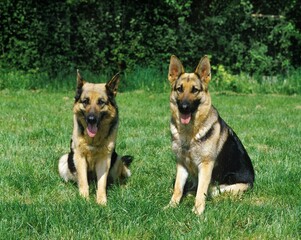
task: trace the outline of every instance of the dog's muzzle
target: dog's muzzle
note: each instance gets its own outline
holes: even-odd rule
[[[180,111],[180,119],[182,124],[189,124],[191,120],[192,116],[192,115],[197,109],[200,103],[200,100],[196,100],[191,102],[192,101],[184,100],[183,101],[179,101],[177,102],[179,113]]]
[[[89,137],[93,138],[97,134],[98,128],[98,120],[97,116],[94,115],[94,114],[90,114],[86,117],[87,127],[87,132],[89,136]]]
[[[181,123],[185,125],[190,123],[191,117],[191,107],[189,102],[187,101],[180,101],[182,102],[178,102],[178,108],[180,113],[180,117]]]
[[[87,117],[86,121],[88,122],[86,123],[93,125],[97,123],[97,117],[93,114],[89,114]]]
[[[188,101],[181,101],[183,102],[179,102],[178,106],[180,113],[185,114],[189,114],[191,113],[191,109],[190,105]]]

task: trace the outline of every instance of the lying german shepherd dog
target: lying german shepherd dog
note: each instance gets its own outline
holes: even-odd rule
[[[170,124],[172,137],[172,148],[177,158],[177,170],[174,191],[169,206],[174,206],[178,205],[182,197],[185,184],[189,173],[195,178],[197,185],[197,190],[195,204],[193,212],[200,215],[205,209],[205,200],[210,186],[212,196],[225,192],[229,192],[233,194],[241,193],[253,186],[254,178],[254,170],[250,159],[243,145],[235,133],[224,121],[219,115],[218,111],[211,105],[211,98],[208,89],[208,85],[211,78],[211,67],[208,57],[204,56],[200,61],[194,73],[185,73],[183,65],[176,56],[171,56],[168,78],[172,87],[170,98],[170,106],[172,115]]]
[[[88,173],[92,172],[92,175],[96,176],[97,182],[97,197],[96,199],[98,204],[105,205],[107,201],[106,191],[107,183],[107,178],[110,177],[114,180],[130,176],[131,172],[128,168],[132,160],[132,156],[127,156],[119,157],[115,151],[115,146],[118,124],[118,110],[115,98],[117,91],[119,80],[119,74],[115,75],[112,79],[105,84],[95,84],[86,82],[77,70],[77,86],[75,100],[73,108],[74,116],[74,125],[73,132],[69,154],[63,155],[59,161],[59,171],[60,175],[65,181],[72,180],[78,182],[79,194],[85,198],[89,197]]]

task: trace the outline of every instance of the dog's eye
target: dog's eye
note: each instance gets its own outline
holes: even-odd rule
[[[102,99],[98,99],[98,105],[100,105],[100,106],[105,104],[105,101]]]
[[[182,93],[183,93],[183,85],[180,86],[176,88],[177,92]]]
[[[88,105],[90,100],[88,99],[90,98],[85,98],[81,100],[81,102],[84,106]]]
[[[193,94],[201,92],[200,91],[200,89],[199,89],[194,86],[193,86],[191,91]]]

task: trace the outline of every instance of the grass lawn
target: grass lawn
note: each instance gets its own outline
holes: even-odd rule
[[[195,198],[186,195],[178,208],[162,210],[170,200],[175,174],[175,159],[171,151],[169,124],[170,115],[169,106],[169,93],[152,93],[140,91],[122,93],[117,96],[120,112],[120,121],[117,146],[118,153],[134,155],[135,159],[131,167],[132,176],[125,185],[111,185],[108,190],[108,207],[100,207],[95,202],[95,187],[91,187],[89,202],[79,196],[77,186],[71,183],[64,183],[58,175],[57,166],[59,157],[68,151],[72,127],[72,114],[73,92],[65,92],[51,93],[43,91],[22,91],[16,92],[5,90],[0,92],[1,97],[0,134],[0,233],[1,239],[301,239],[301,169],[300,165],[301,121],[301,96],[257,95],[212,94],[214,104],[219,110],[221,115],[241,138],[253,162],[256,173],[255,187],[239,199],[227,196],[222,196],[208,200],[204,214],[199,217],[191,212]]]

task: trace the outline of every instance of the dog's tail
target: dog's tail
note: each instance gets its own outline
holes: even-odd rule
[[[121,157],[121,161],[123,162],[126,167],[129,167],[131,164],[134,158],[132,157],[134,156],[126,155]]]
[[[111,163],[110,173],[109,174],[111,178],[115,181],[119,179],[121,179],[121,180],[131,176],[131,172],[129,168],[129,167],[133,160],[133,157],[129,155],[122,156],[116,155],[118,154],[114,151],[112,156],[112,160],[113,160]]]
[[[76,174],[76,173],[73,174],[70,170],[68,164],[68,159],[70,154],[64,154],[59,160],[58,168],[60,176],[67,182],[70,180],[75,181],[77,181]]]
[[[134,156],[126,155],[121,157],[121,160],[123,167],[122,171],[121,176],[127,178],[125,177],[129,177],[131,176],[131,172],[129,168],[134,158],[132,157]]]

